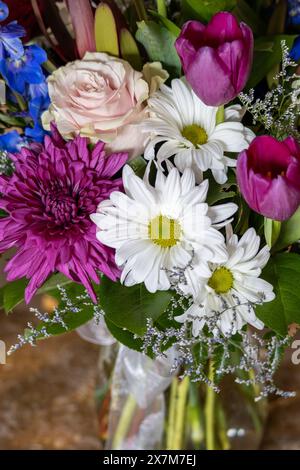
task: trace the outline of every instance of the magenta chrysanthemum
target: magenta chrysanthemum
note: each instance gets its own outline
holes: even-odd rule
[[[84,285],[93,299],[97,300],[91,282],[99,282],[97,270],[114,280],[118,278],[119,272],[114,261],[114,251],[100,243],[96,238],[96,226],[90,221],[90,214],[94,213],[99,203],[108,198],[111,192],[122,190],[122,179],[111,179],[127,160],[127,154],[122,153],[106,156],[103,143],[99,142],[91,151],[88,147],[88,139],[80,137],[66,143],[54,127],[51,137],[46,137],[44,145],[29,149],[23,148],[20,153],[12,156],[16,171],[11,177],[0,175],[0,206],[8,213],[8,217],[0,220],[0,253],[12,247],[18,247],[17,254],[6,264],[7,280],[11,281],[26,276],[30,281],[25,292],[25,299],[28,303],[36,291],[52,272],[59,271],[74,281]]]

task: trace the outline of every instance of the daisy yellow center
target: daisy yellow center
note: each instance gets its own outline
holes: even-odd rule
[[[230,270],[224,267],[220,267],[214,271],[212,275],[208,281],[208,285],[213,289],[214,289],[217,294],[224,294],[228,292],[233,286],[233,276]]]
[[[207,143],[208,139],[208,136],[204,128],[201,127],[196,124],[192,124],[192,125],[185,126],[182,130],[182,136],[191,142],[195,147]]]
[[[180,239],[181,231],[181,227],[178,221],[174,219],[168,218],[167,216],[159,215],[151,220],[148,225],[148,235],[152,242],[164,248],[169,248],[177,244]]]

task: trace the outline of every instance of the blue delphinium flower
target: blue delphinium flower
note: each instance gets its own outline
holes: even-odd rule
[[[20,38],[26,35],[25,29],[15,21],[13,21],[8,24],[0,27],[0,59],[3,59],[7,57],[17,58],[23,55],[24,51],[22,42]],[[8,17],[9,13],[9,9],[5,2],[0,1],[0,22],[4,21]]]
[[[290,57],[295,61],[299,61],[300,59],[300,36],[298,36],[294,41],[293,46],[290,53]]]
[[[16,130],[0,135],[0,151],[17,152],[23,146],[27,146],[35,142],[42,142],[46,131],[42,128],[41,121],[41,115],[48,107],[50,103],[45,75],[41,66],[47,59],[46,52],[38,45],[23,46],[21,39],[26,34],[24,28],[14,21],[5,26],[0,26],[0,72],[6,83],[7,87],[7,95],[12,102],[18,103],[14,92],[21,94],[25,103],[27,103],[28,109],[13,114],[16,116],[24,118],[24,127],[22,136]],[[7,6],[4,2],[0,1],[0,22],[4,20],[8,17],[9,11]]]
[[[46,81],[41,82],[43,83],[37,84],[33,84],[29,85],[29,113],[35,124],[38,122],[42,113],[47,110],[50,104],[50,100],[48,92],[48,87]]]
[[[28,90],[28,103],[29,101],[28,110],[29,116],[32,118],[34,126],[32,127],[27,127],[25,130],[25,135],[31,139],[40,142],[42,142],[45,135],[46,131],[42,128],[40,119],[43,112],[49,107],[50,101],[48,91],[48,87],[46,81],[39,84],[33,84],[29,85]]]
[[[0,151],[7,151],[13,153],[19,151],[23,143],[23,139],[17,131],[14,130],[1,135],[0,136]]]
[[[39,124],[41,123],[37,123],[33,126],[35,127],[26,127],[25,130],[25,135],[29,141],[42,143],[46,134],[49,134],[49,132],[45,131],[41,125]]]
[[[4,26],[0,26],[0,59],[3,59],[7,57],[18,58],[24,54],[24,50],[22,42],[20,38],[26,35],[24,28],[15,21],[14,21]]]
[[[24,54],[18,58],[8,58],[5,60],[0,60],[0,72],[9,86],[15,91],[24,95],[26,84],[38,84],[43,82],[45,78],[41,65],[43,63],[47,60],[47,54],[42,48],[37,45],[24,46]]]
[[[6,20],[9,14],[9,9],[5,2],[1,1],[0,2],[0,22]]]
[[[300,0],[288,0],[288,20],[290,24],[296,25],[300,25]]]

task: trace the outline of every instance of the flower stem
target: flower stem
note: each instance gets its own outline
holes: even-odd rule
[[[125,403],[118,425],[113,439],[112,448],[114,450],[121,449],[122,444],[130,426],[133,414],[136,408],[136,402],[133,396],[129,395]]]
[[[222,404],[219,399],[217,405],[218,430],[218,435],[222,450],[230,450],[231,444],[230,446],[230,441],[227,435],[227,426],[226,419],[223,407],[222,408]]]
[[[165,0],[156,0],[157,4],[157,10],[160,15],[167,18],[167,10],[165,2]]]
[[[184,429],[184,420],[186,412],[186,405],[187,395],[189,387],[189,380],[188,376],[185,376],[182,381],[178,384],[177,393],[176,408],[175,413],[176,411],[176,417],[174,431],[174,437],[172,446],[172,450],[178,450],[182,449]]]
[[[191,382],[189,389],[189,402],[187,412],[187,417],[193,448],[199,449],[205,438],[204,421],[203,417],[202,404],[200,398],[199,388],[198,384]]]
[[[224,105],[222,105],[218,108],[216,116],[216,125],[217,125],[224,122],[225,120],[225,114]]]
[[[134,4],[138,17],[140,21],[144,20],[146,21],[148,17],[147,16],[146,10],[144,4],[145,3],[141,0],[133,0]]]
[[[167,429],[166,444],[167,451],[168,450],[172,450],[172,446],[174,430],[175,417],[176,409],[176,402],[177,388],[178,382],[177,377],[174,377],[171,384],[170,398],[169,405],[169,413]]]
[[[51,74],[52,73],[56,70],[57,70],[57,68],[54,64],[53,62],[48,59],[47,61],[43,63],[43,69],[44,67],[46,71]]]
[[[21,110],[24,111],[27,109],[26,103],[22,96],[17,92],[14,92],[14,95]]]
[[[215,392],[212,387],[211,384],[207,384],[206,389],[205,415],[206,433],[206,446],[207,450],[215,450],[215,435],[214,431],[215,425],[215,415],[214,411],[215,403]],[[210,382],[213,382],[214,376],[214,366],[212,360],[210,360],[209,365],[208,378]]]

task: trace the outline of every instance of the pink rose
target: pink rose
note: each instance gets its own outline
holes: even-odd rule
[[[134,70],[128,62],[111,56],[105,53],[93,53],[87,52],[82,60],[71,62],[55,71],[48,79],[49,94],[51,101],[50,108],[42,115],[43,127],[49,131],[51,121],[55,122],[59,131],[65,138],[70,139],[77,135],[90,137],[93,142],[101,140],[107,143],[107,152],[128,152],[131,158],[143,152],[147,136],[137,129],[139,123],[145,118],[146,110],[146,103],[149,96],[149,85],[141,72]],[[154,68],[158,77],[157,83],[163,82],[167,77],[167,73],[163,71],[160,63],[155,63]]]

